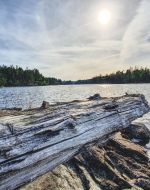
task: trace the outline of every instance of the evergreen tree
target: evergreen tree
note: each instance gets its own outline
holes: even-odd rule
[[[11,66],[8,67],[3,65],[4,66],[0,66],[0,86],[29,86],[46,85],[57,85],[62,83],[62,81],[54,78],[46,78],[36,69],[31,70],[27,68],[24,71],[21,67],[15,66],[17,67]]]

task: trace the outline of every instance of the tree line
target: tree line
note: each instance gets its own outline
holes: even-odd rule
[[[105,76],[100,75],[92,78],[91,79],[74,81],[62,81],[62,80],[50,77],[45,77],[38,71],[40,70],[34,69],[33,70],[26,68],[25,70],[20,67],[16,66],[17,67],[11,66],[6,66],[2,65],[4,66],[0,66],[0,86],[28,86],[57,85],[79,84],[108,84],[106,83],[113,84],[134,83],[150,83],[150,69],[146,68],[131,68],[125,71],[118,71],[114,73],[105,75]]]
[[[118,71],[114,73],[108,74],[104,76],[100,75],[92,78],[93,79],[83,80],[79,80],[74,83],[79,84],[108,84],[116,84],[133,83],[150,83],[150,69],[146,68],[138,68],[134,67],[136,68],[131,68],[125,71]]]
[[[45,77],[36,69],[31,70],[27,68],[25,70],[20,67],[16,66],[17,67],[11,66],[6,66],[2,65],[4,66],[0,66],[0,86],[32,86],[49,85],[54,85],[61,84],[62,81],[60,79],[52,78],[47,78]]]

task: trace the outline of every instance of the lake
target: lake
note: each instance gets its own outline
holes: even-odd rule
[[[14,87],[0,88],[0,108],[5,108],[20,107],[24,109],[31,108],[33,108],[41,106],[43,100],[47,101],[53,104],[53,103],[60,102],[69,101],[77,99],[84,99],[88,97],[97,93],[104,97],[111,97],[124,95],[126,92],[129,93],[140,93],[145,95],[149,103],[150,101],[150,84],[93,84],[89,85],[70,85],[62,86],[64,85],[54,86],[47,86],[25,87]]]

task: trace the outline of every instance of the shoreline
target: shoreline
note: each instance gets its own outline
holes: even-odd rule
[[[87,84],[89,83],[85,84],[61,84],[55,85],[57,84],[51,85],[40,85],[26,86],[5,86],[1,87],[0,85],[0,89],[7,88],[15,88],[22,87],[20,88],[33,87],[43,87],[52,86],[50,87],[55,86],[55,87],[58,86],[76,86],[80,85],[78,86],[85,85],[137,85],[135,84],[141,85],[139,84],[143,85],[150,84],[150,82],[144,83],[140,82],[142,83],[91,83]]]

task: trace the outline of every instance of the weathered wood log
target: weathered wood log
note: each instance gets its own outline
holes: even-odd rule
[[[94,142],[99,139],[104,139],[110,134],[118,130],[129,126],[132,121],[149,111],[149,107],[143,95],[128,95],[118,98],[100,98],[91,100],[77,101],[66,103],[60,103],[55,105],[51,105],[46,109],[38,109],[19,112],[14,112],[11,116],[6,114],[0,117],[0,190],[10,189],[14,189],[24,184],[53,169],[60,164],[65,162],[71,158],[81,150],[81,148],[89,143]]]

